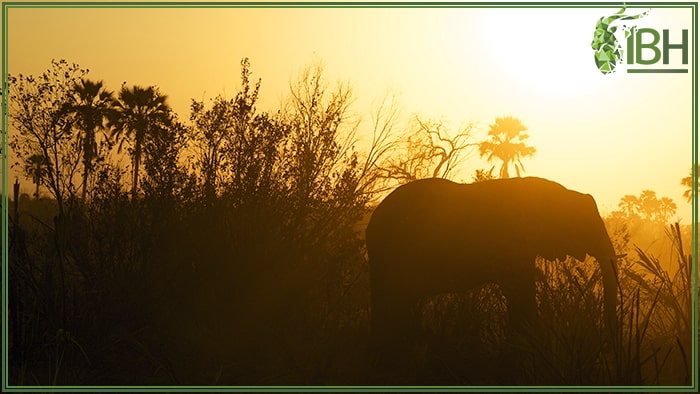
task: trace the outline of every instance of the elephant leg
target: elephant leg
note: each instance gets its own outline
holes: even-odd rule
[[[531,335],[536,334],[533,324],[536,320],[537,314],[534,274],[531,280],[524,276],[519,280],[512,279],[502,284],[501,289],[507,301],[507,314],[508,320],[505,335],[505,352],[501,354],[500,361],[502,368],[498,379],[502,384],[515,385],[528,381],[530,352],[527,350],[532,343]]]
[[[382,385],[409,384],[416,384],[412,380],[415,374],[415,358],[414,349],[419,328],[419,324],[415,304],[411,298],[397,296],[373,297],[372,308],[372,338],[374,365],[372,369],[374,377],[373,384]]]
[[[416,315],[414,302],[408,297],[386,295],[382,296],[373,296],[372,309],[372,336],[375,344],[388,350],[399,350],[403,348],[409,348],[418,331],[418,320]]]
[[[521,334],[533,324],[537,315],[536,295],[534,275],[524,275],[510,278],[501,284],[502,291],[507,300],[508,322],[507,331],[510,337],[515,333]]]

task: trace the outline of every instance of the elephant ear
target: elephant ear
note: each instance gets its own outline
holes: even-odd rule
[[[589,194],[584,194],[576,192],[572,192],[572,204],[568,209],[569,213],[564,215],[569,219],[568,231],[565,231],[567,237],[569,237],[567,254],[581,261],[585,260],[587,255],[596,258],[602,258],[603,256],[607,259],[610,252],[611,243],[603,221],[600,215],[594,198]]]
[[[580,220],[584,224],[584,231],[581,235],[585,243],[584,245],[587,249],[587,253],[592,256],[596,257],[615,258],[615,253],[606,226],[598,210],[597,205],[593,197],[589,194],[585,194],[586,204],[585,217]]]
[[[583,262],[587,256],[597,257],[605,247],[608,238],[594,200],[592,196],[564,189],[563,193],[556,193],[549,199],[540,220],[541,225],[547,225],[548,229],[544,232],[541,242],[540,256],[550,260],[564,260],[569,256]]]

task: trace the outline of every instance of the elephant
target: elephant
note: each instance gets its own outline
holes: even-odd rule
[[[616,323],[617,289],[616,255],[608,233],[592,196],[567,189],[560,184],[542,178],[526,177],[490,180],[471,184],[460,184],[440,178],[421,179],[398,187],[377,206],[371,216],[366,229],[366,244],[369,261],[371,302],[371,332],[375,342],[404,346],[419,327],[416,309],[421,299],[438,294],[463,292],[490,283],[497,283],[506,299],[509,329],[519,330],[536,315],[535,283],[535,261],[538,256],[548,260],[563,259],[569,256],[581,261],[588,255],[596,259],[601,268],[603,284],[604,323],[610,328]]]

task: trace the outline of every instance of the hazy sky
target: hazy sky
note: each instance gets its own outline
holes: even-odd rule
[[[189,118],[189,100],[211,98],[221,93],[233,98],[240,83],[240,60],[249,57],[255,78],[262,77],[261,110],[277,107],[301,69],[320,60],[330,79],[350,83],[356,99],[352,110],[367,119],[374,104],[389,92],[397,95],[404,117],[417,113],[426,119],[442,119],[454,129],[474,122],[477,139],[483,139],[494,118],[508,114],[519,118],[529,129],[530,143],[537,148],[537,155],[524,161],[526,174],[553,179],[572,189],[593,194],[603,214],[615,210],[620,197],[649,189],[676,201],[682,223],[690,223],[690,205],[683,200],[680,179],[690,172],[692,147],[691,74],[628,74],[623,69],[611,75],[602,75],[595,66],[590,43],[597,19],[618,10],[609,8],[504,9],[444,8],[371,8],[359,9],[337,8],[11,8],[8,14],[8,73],[39,74],[50,66],[51,58],[64,59],[89,69],[91,79],[104,79],[109,88],[117,91],[122,83],[159,86],[183,121]],[[673,32],[692,28],[691,9],[654,8],[647,17],[635,21],[638,27],[669,28]],[[492,166],[476,154],[464,164],[464,180],[470,180],[475,169]]]

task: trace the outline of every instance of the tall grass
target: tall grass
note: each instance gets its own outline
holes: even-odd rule
[[[648,330],[650,336],[648,345],[653,353],[653,368],[649,368],[654,384],[671,384],[678,381],[688,385],[691,381],[691,369],[692,341],[694,337],[692,330],[692,256],[687,253],[682,240],[680,225],[677,223],[666,228],[666,235],[672,241],[673,251],[666,266],[659,257],[648,254],[638,247],[635,248],[638,256],[637,264],[627,269],[626,274],[638,285],[637,298],[652,304],[653,315],[646,323],[644,328]]]
[[[522,335],[515,345],[525,350],[528,356],[524,365],[526,381],[533,384],[578,385],[685,385],[691,382],[691,343],[693,339],[691,315],[691,259],[684,248],[679,224],[667,228],[667,235],[674,245],[674,253],[667,262],[645,252],[638,246],[634,248],[635,254],[620,260],[618,280],[618,323],[614,341],[606,340],[605,329],[602,319],[602,290],[599,267],[594,261],[579,262],[570,260],[561,263],[537,262],[542,276],[538,282],[537,295],[539,307],[539,318],[530,330]]]
[[[51,220],[25,214],[10,227],[12,261],[23,264],[11,264],[10,367],[11,383],[21,385],[87,384],[231,385],[246,384],[358,385],[375,384],[454,385],[685,385],[691,383],[693,327],[691,316],[691,260],[679,225],[670,226],[666,232],[674,247],[672,255],[656,256],[636,247],[620,261],[618,280],[619,301],[616,341],[610,342],[603,321],[603,293],[600,270],[596,261],[537,262],[537,317],[518,335],[507,336],[507,301],[496,284],[458,294],[443,294],[432,297],[419,306],[424,334],[404,362],[410,370],[390,382],[384,378],[390,371],[378,369],[369,346],[369,297],[367,265],[356,242],[329,244],[321,270],[309,280],[291,269],[278,279],[249,285],[250,291],[298,295],[269,300],[267,320],[247,330],[252,321],[222,291],[241,291],[242,280],[229,280],[240,287],[225,286],[211,298],[206,291],[218,284],[208,277],[167,276],[169,271],[189,263],[187,256],[158,259],[161,285],[140,279],[145,274],[137,268],[138,249],[115,251],[112,247],[137,244],[129,239],[117,243],[106,236],[94,250],[99,259],[69,249],[68,294],[59,284],[59,277],[48,268],[52,255],[39,253],[52,248],[52,229],[44,224]],[[102,216],[133,224],[140,223],[138,206],[129,206]],[[50,308],[65,296],[70,315],[66,322]],[[115,221],[93,222],[92,234],[110,234]],[[127,253],[124,264],[116,264],[115,253]],[[83,261],[94,259],[105,266],[84,266]],[[78,282],[76,272],[81,272],[93,282]],[[304,284],[281,292],[280,285],[290,286],[297,282]],[[250,340],[241,340],[245,334],[257,334]],[[191,289],[181,295],[174,290]],[[133,309],[134,303],[148,306]],[[150,288],[135,284],[151,283]],[[207,249],[218,254],[222,249]]]

